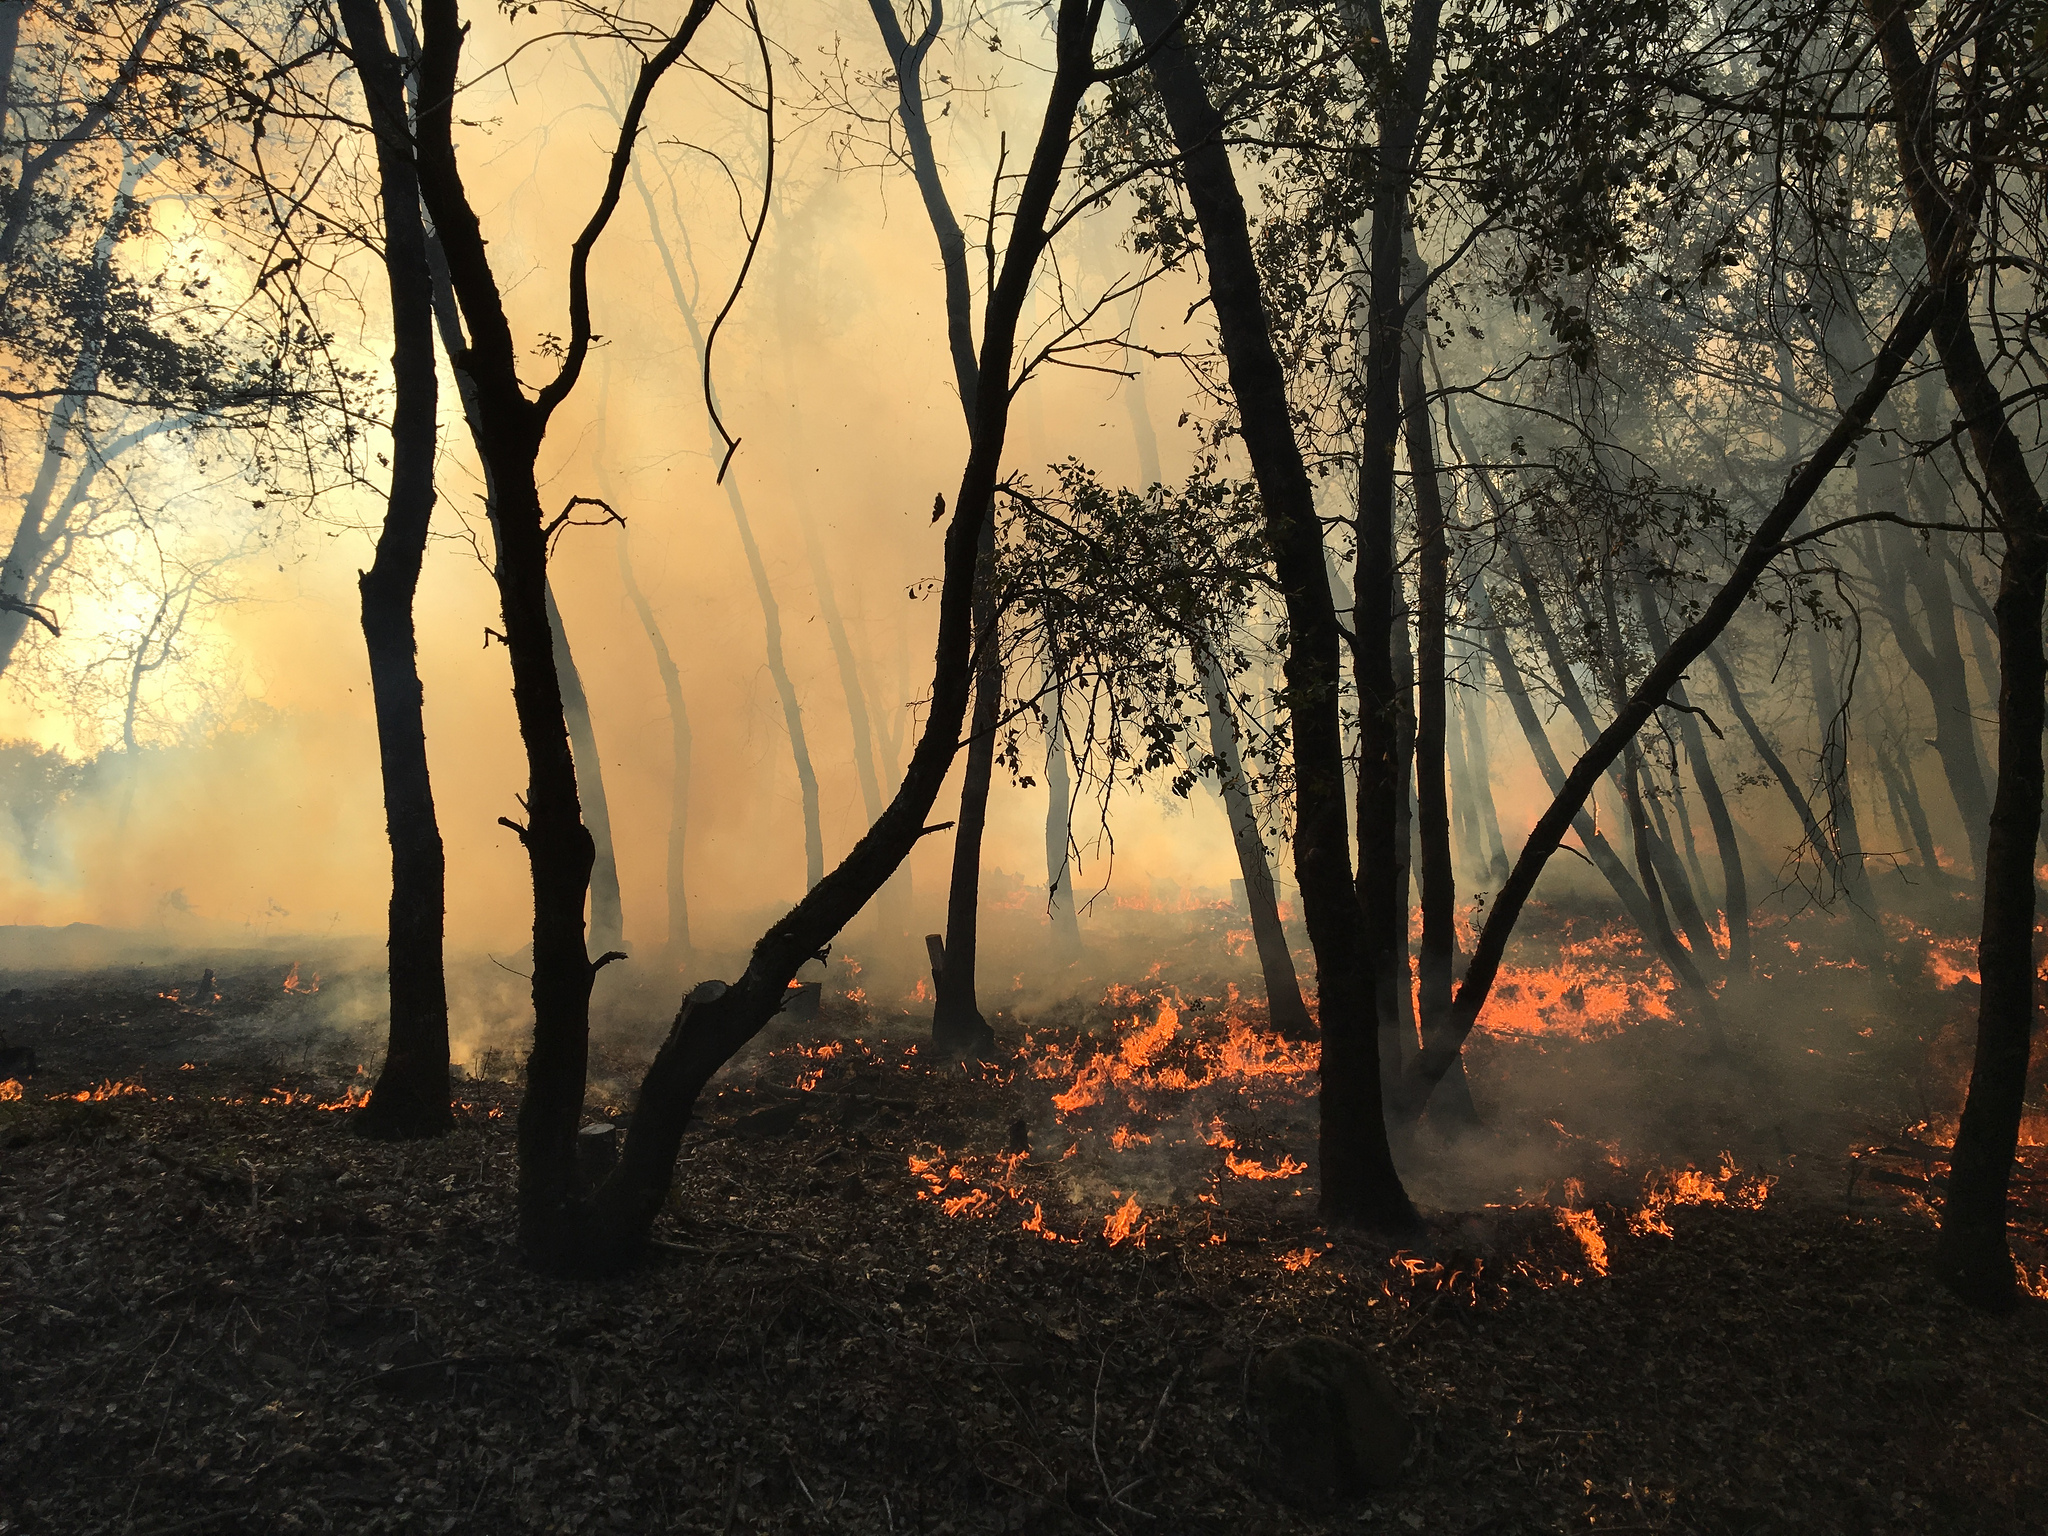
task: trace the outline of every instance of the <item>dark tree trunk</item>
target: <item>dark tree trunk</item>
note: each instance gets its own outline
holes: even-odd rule
[[[1778,501],[1759,522],[1733,571],[1698,619],[1681,632],[1650,669],[1617,716],[1577,763],[1529,836],[1508,883],[1489,912],[1453,1006],[1450,1033],[1458,1043],[1473,1027],[1497,972],[1515,923],[1544,865],[1582,809],[1595,784],[1655,712],[1667,702],[1672,687],[1727,626],[1782,547],[1782,542],[1840,458],[1866,433],[1872,415],[1933,323],[1936,305],[1929,294],[1916,292],[1874,361],[1871,376],[1842,419],[1789,481]],[[1419,1107],[1455,1059],[1455,1045],[1425,1050],[1403,1085],[1404,1100]]]
[[[1357,45],[1383,76],[1375,105],[1378,139],[1368,250],[1363,406],[1360,430],[1352,652],[1359,735],[1357,802],[1358,894],[1366,936],[1368,979],[1384,1031],[1397,1026],[1400,1000],[1408,996],[1406,791],[1403,722],[1405,694],[1395,673],[1393,627],[1401,603],[1396,544],[1395,457],[1402,433],[1401,382],[1411,306],[1422,302],[1420,274],[1409,274],[1411,170],[1420,119],[1435,62],[1440,0],[1419,0],[1411,7],[1405,57],[1395,64],[1377,5],[1369,5],[1371,38]]]
[[[560,1262],[563,1237],[582,1201],[576,1144],[586,1080],[590,989],[597,969],[585,945],[584,910],[595,849],[582,815],[547,600],[547,535],[536,477],[536,462],[552,413],[576,386],[591,342],[588,258],[614,210],[651,90],[677,61],[712,8],[711,0],[695,0],[676,33],[643,62],[597,207],[572,246],[568,288],[570,333],[559,372],[532,398],[521,387],[516,346],[479,224],[464,189],[453,143],[453,101],[464,30],[457,0],[424,0],[418,124],[419,180],[468,329],[468,341],[451,361],[474,385],[476,439],[491,491],[498,540],[497,579],[518,725],[527,760],[526,822],[514,827],[528,855],[534,895],[532,977],[535,1029],[518,1129],[521,1246],[540,1263]]]
[[[993,769],[1003,682],[994,599],[987,572],[993,556],[993,519],[985,514],[980,541],[975,605],[976,659],[973,708],[953,850],[943,968],[935,978],[933,1044],[942,1054],[993,1060],[995,1035],[979,1010],[976,994],[980,854]]]
[[[368,1104],[349,1116],[352,1130],[384,1140],[437,1136],[451,1127],[448,1014],[443,960],[445,860],[429,775],[413,612],[434,501],[437,395],[431,280],[402,79],[376,0],[341,0],[340,12],[369,109],[376,146],[394,339],[392,484],[372,566],[360,576],[361,622],[368,649],[392,867],[388,941],[389,1018],[386,1057]]]
[[[1269,1024],[1286,1039],[1314,1039],[1317,1027],[1308,1013],[1279,911],[1276,889],[1247,773],[1243,767],[1236,714],[1230,699],[1228,680],[1212,651],[1200,650],[1192,658],[1201,673],[1211,752],[1218,765],[1219,787],[1231,831],[1267,997]],[[1126,382],[1125,395],[1135,437],[1141,476],[1148,488],[1163,484],[1156,440],[1140,371]]]
[[[1181,174],[1203,235],[1212,299],[1243,439],[1262,495],[1269,545],[1288,613],[1291,642],[1284,669],[1296,778],[1296,871],[1317,964],[1322,1038],[1320,1181],[1325,1218],[1407,1232],[1419,1225],[1388,1148],[1379,1070],[1378,1023],[1349,857],[1340,708],[1340,633],[1325,571],[1322,532],[1309,479],[1294,433],[1282,367],[1273,346],[1246,216],[1223,131],[1173,0],[1130,0],[1128,8],[1151,55],[1149,61],[1180,156]],[[1386,628],[1382,622],[1377,650],[1384,672]]]
[[[2048,665],[2043,649],[2043,603],[2048,594],[2048,515],[1973,333],[1970,306],[1975,196],[1943,185],[1938,168],[1932,88],[1906,12],[1887,0],[1873,0],[1869,7],[1896,111],[1906,128],[1897,134],[1902,173],[1941,299],[1933,335],[1950,391],[1963,415],[2005,544],[1995,614],[1999,657],[1997,780],[1985,852],[1977,1039],[1968,1095],[1952,1148],[1950,1185],[1943,1206],[1937,1263],[1943,1280],[1974,1305],[2007,1310],[2019,1296],[2006,1232],[2008,1189],[2016,1152],[2037,1002],[2033,946],[2036,906],[2034,858],[2042,811],[2044,702]]]
[[[1455,879],[1451,855],[1449,791],[1445,775],[1448,757],[1446,624],[1449,550],[1432,421],[1423,380],[1421,341],[1412,331],[1400,383],[1405,397],[1404,432],[1416,510],[1417,553],[1416,696],[1413,761],[1420,869],[1422,927],[1418,963],[1418,1019],[1421,1042],[1439,1039],[1448,1022],[1456,960]],[[1434,1107],[1448,1123],[1476,1123],[1477,1117],[1459,1060]]]
[[[977,660],[974,709],[955,831],[949,891],[944,971],[935,977],[934,1045],[945,1053],[986,1055],[993,1049],[993,1032],[979,1012],[976,996],[980,851],[991,781],[1003,677],[991,594],[976,598]],[[899,119],[904,129],[914,177],[938,243],[945,286],[948,342],[963,409],[972,435],[979,405],[965,237],[947,197],[932,145],[922,86],[922,64],[943,23],[943,0],[933,0],[925,28],[914,42],[905,36],[891,0],[870,0],[870,8],[895,67]],[[993,502],[985,509],[984,570],[993,551]]]

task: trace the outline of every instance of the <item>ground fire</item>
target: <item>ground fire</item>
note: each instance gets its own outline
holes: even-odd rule
[[[2038,1533],[2048,1501],[2048,1067],[2033,1050],[2048,967],[2047,30],[2042,0],[1503,6],[1496,0],[1051,0],[1036,6],[249,0],[0,7],[0,1534],[234,1536],[260,1531],[1091,1536],[1381,1533]]]

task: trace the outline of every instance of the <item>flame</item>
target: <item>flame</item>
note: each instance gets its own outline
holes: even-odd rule
[[[1228,1171],[1235,1176],[1253,1180],[1270,1180],[1290,1177],[1307,1171],[1305,1164],[1284,1153],[1278,1167],[1268,1169],[1257,1159],[1241,1158],[1234,1153],[1226,1153],[1225,1164]]]
[[[24,1090],[23,1085],[18,1079],[10,1078],[0,1082],[0,1102],[19,1101],[24,1098]]]
[[[1141,1219],[1141,1208],[1135,1196],[1131,1196],[1105,1219],[1103,1235],[1111,1247],[1128,1240],[1141,1243],[1150,1223]]]
[[[1589,1266],[1596,1275],[1605,1276],[1609,1271],[1607,1244],[1595,1212],[1585,1209],[1560,1208],[1557,1213],[1559,1224],[1579,1242],[1585,1253]]]
[[[275,1086],[259,1100],[260,1104],[268,1105],[273,1104],[287,1106],[297,1103],[314,1103],[314,1096],[310,1093],[298,1092],[282,1086]]]
[[[320,991],[320,977],[316,971],[309,982],[301,982],[299,975],[299,964],[295,961],[292,965],[283,983],[283,990],[288,993],[303,995],[310,995]]]
[[[148,1096],[148,1091],[141,1083],[123,1081],[103,1080],[98,1086],[73,1093],[61,1093],[48,1096],[51,1102],[102,1102],[128,1096]]]
[[[1647,1181],[1643,1207],[1628,1219],[1629,1231],[1638,1236],[1653,1234],[1669,1237],[1674,1234],[1663,1213],[1674,1206],[1722,1204],[1749,1209],[1761,1208],[1776,1180],[1768,1176],[1737,1183],[1740,1172],[1730,1153],[1722,1153],[1718,1178],[1690,1166]]]
[[[349,1086],[339,1100],[320,1103],[315,1107],[322,1111],[344,1111],[362,1107],[370,1102],[371,1090]],[[312,1095],[306,1095],[306,1099],[311,1099]]]
[[[1150,1145],[1154,1139],[1152,1135],[1136,1132],[1126,1126],[1120,1126],[1111,1134],[1111,1144],[1117,1151],[1123,1151],[1135,1146]]]
[[[1305,1270],[1318,1258],[1322,1256],[1320,1251],[1306,1247],[1300,1250],[1285,1253],[1280,1256],[1280,1264],[1283,1269],[1290,1272],[1297,1272]],[[1221,1241],[1212,1234],[1212,1241]]]

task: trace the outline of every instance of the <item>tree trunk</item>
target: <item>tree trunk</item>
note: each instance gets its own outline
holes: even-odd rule
[[[1225,674],[1213,655],[1205,651],[1196,657],[1202,676],[1212,755],[1217,761],[1221,791],[1241,871],[1254,941],[1267,994],[1269,1024],[1286,1039],[1314,1039],[1318,1028],[1307,1012],[1278,907],[1277,897],[1240,750]]]
[[[1678,731],[1714,833],[1724,881],[1724,911],[1728,942],[1727,961],[1731,977],[1747,979],[1751,972],[1753,957],[1746,878],[1734,825],[1707,753],[1697,715],[1690,712],[1689,699],[1682,682],[1675,686],[1670,699],[1677,708]],[[1637,597],[1651,649],[1660,655],[1669,649],[1669,639],[1660,604],[1648,581],[1637,575]]]
[[[339,9],[366,99],[376,146],[394,340],[391,488],[372,566],[360,576],[361,622],[368,651],[392,869],[392,892],[388,912],[388,1024],[386,1056],[368,1104],[349,1115],[352,1130],[384,1140],[436,1136],[451,1127],[448,1012],[443,962],[445,861],[429,773],[413,612],[435,498],[434,467],[437,436],[437,388],[431,278],[401,75],[376,0],[341,0]]]
[[[1665,706],[1671,688],[1726,627],[1777,554],[1793,524],[1841,458],[1867,431],[1870,419],[1934,321],[1936,307],[1930,295],[1917,291],[1873,364],[1872,375],[1840,421],[1788,483],[1779,500],[1759,522],[1733,571],[1699,618],[1678,635],[1650,669],[1617,716],[1577,763],[1528,838],[1509,881],[1491,908],[1454,1003],[1450,1031],[1460,1042],[1474,1025],[1494,979],[1514,925],[1542,869],[1581,810],[1596,783],[1657,709]],[[1404,1084],[1403,1100],[1419,1108],[1455,1058],[1453,1047],[1425,1050]]]
[[[818,785],[809,752],[801,706],[784,657],[779,608],[765,563],[753,533],[737,474],[728,469],[721,479],[763,615],[765,656],[781,708],[797,777],[805,831],[806,890],[816,885],[823,873],[823,839]],[[632,173],[675,306],[701,366],[705,343],[693,303],[647,184],[635,166]]]
[[[1273,346],[1246,214],[1217,114],[1173,0],[1131,0],[1127,7],[1143,38],[1181,161],[1180,172],[1203,235],[1211,295],[1242,435],[1261,493],[1271,553],[1287,607],[1291,642],[1285,665],[1296,780],[1296,872],[1317,964],[1322,1044],[1320,1169],[1321,1207],[1326,1219],[1410,1232],[1420,1225],[1391,1158],[1382,1100],[1372,984],[1350,864],[1345,812],[1339,629],[1324,567],[1324,543],[1309,478],[1293,430],[1283,370]]]
[[[622,521],[619,533],[618,556],[622,584],[652,648],[657,673],[661,680],[671,728],[672,755],[670,815],[665,864],[665,883],[667,926],[663,954],[673,962],[687,963],[693,951],[686,880],[686,861],[693,737],[679,672],[652,607],[638,583],[630,549],[629,531]]]
[[[943,969],[935,978],[934,1047],[945,1055],[993,1060],[995,1035],[978,1008],[976,985],[980,857],[1000,714],[1003,679],[994,600],[987,572],[993,557],[993,508],[983,517],[975,606],[976,651],[974,704],[954,838]]]
[[[1962,413],[2006,545],[1994,609],[1999,657],[1997,779],[1985,851],[1977,1040],[1968,1094],[1952,1150],[1950,1186],[1943,1204],[1937,1263],[1941,1276],[1957,1294],[1977,1306],[2010,1310],[2019,1299],[2006,1230],[2008,1189],[2017,1144],[2036,1008],[2034,858],[2042,811],[2044,702],[2048,665],[2043,649],[2043,602],[2048,596],[2048,514],[1973,333],[1970,305],[1975,198],[1943,185],[1938,168],[1932,88],[1906,13],[1887,0],[1872,0],[1869,7],[1897,115],[1906,126],[1896,135],[1904,181],[1941,298],[1933,333],[1949,389]]]
[[[892,802],[844,860],[758,941],[745,974],[735,984],[705,983],[691,992],[647,1074],[618,1165],[573,1221],[564,1221],[549,1254],[555,1267],[583,1273],[610,1273],[640,1256],[671,1186],[676,1158],[696,1097],[714,1072],[772,1019],[798,966],[857,914],[914,846],[955,756],[975,670],[976,594],[981,536],[997,481],[1011,401],[1017,322],[1048,240],[1046,227],[1071,141],[1076,110],[1094,78],[1092,43],[1096,20],[1086,0],[1060,0],[1055,72],[1041,130],[1010,221],[1011,240],[985,306],[971,447],[947,531],[930,707],[905,777]]]
[[[1073,879],[1071,827],[1072,783],[1068,761],[1069,744],[1064,721],[1064,690],[1055,686],[1052,692],[1052,722],[1047,741],[1047,765],[1048,805],[1045,826],[1045,849],[1047,865],[1048,912],[1052,960],[1061,968],[1080,958],[1081,944]]]
[[[1475,575],[1468,590],[1475,617],[1485,633],[1494,667],[1540,772],[1554,796],[1563,792],[1568,779],[1535,708],[1502,626],[1496,624],[1482,578]],[[1571,825],[1591,863],[1614,892],[1632,921],[1646,938],[1653,932],[1654,920],[1647,896],[1592,818],[1582,807]],[[1681,984],[1702,986],[1695,973],[1690,981],[1680,972]]]
[[[1417,998],[1421,1042],[1439,1038],[1449,1019],[1456,959],[1455,877],[1451,859],[1446,701],[1447,673],[1448,540],[1431,416],[1422,374],[1422,337],[1411,331],[1400,384],[1405,398],[1404,431],[1416,509],[1417,553],[1416,698],[1413,767],[1419,836],[1422,923]],[[1437,1098],[1435,1110],[1448,1124],[1476,1124],[1478,1119],[1460,1059]]]
[[[624,949],[621,890],[600,757],[590,706],[570,645],[550,579],[544,587],[545,606],[553,636],[554,662],[561,684],[566,722],[576,767],[584,822],[595,846],[589,897],[589,944],[600,952]]]
[[[1476,673],[1471,694],[1460,701],[1468,761],[1471,776],[1473,805],[1484,837],[1488,877],[1495,885],[1506,882],[1511,868],[1505,849],[1492,790],[1485,687],[1486,655],[1475,656]]]
[[[1277,893],[1248,777],[1243,768],[1236,717],[1230,701],[1228,682],[1211,651],[1203,650],[1192,658],[1201,672],[1211,752],[1219,765],[1219,786],[1239,866],[1267,998],[1269,1024],[1286,1039],[1314,1039],[1318,1027],[1308,1013],[1278,907]],[[1123,391],[1133,428],[1141,476],[1148,490],[1163,483],[1156,436],[1146,400],[1142,371],[1127,380]]]
[[[535,1029],[518,1126],[520,1243],[541,1263],[560,1262],[564,1236],[575,1230],[583,1196],[575,1144],[586,1083],[590,991],[597,968],[585,946],[584,909],[596,847],[583,821],[548,604],[547,538],[535,468],[551,415],[578,382],[591,342],[588,259],[614,209],[651,90],[675,63],[712,9],[711,0],[695,0],[676,33],[644,60],[595,213],[575,240],[569,274],[569,335],[557,374],[531,398],[520,383],[519,355],[478,221],[463,185],[453,143],[453,102],[464,30],[457,0],[423,0],[417,145],[421,191],[434,223],[469,337],[452,361],[474,386],[475,434],[496,516],[496,570],[517,722],[529,769],[524,824],[512,824],[527,853],[534,894],[532,977]]]

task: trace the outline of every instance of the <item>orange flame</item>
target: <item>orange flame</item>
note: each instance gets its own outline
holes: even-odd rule
[[[1103,1234],[1109,1245],[1114,1246],[1124,1241],[1142,1242],[1144,1234],[1149,1229],[1149,1222],[1143,1221],[1141,1208],[1135,1196],[1125,1198],[1124,1203],[1107,1217],[1104,1224]]]
[[[294,961],[283,984],[283,990],[288,993],[303,995],[310,995],[320,991],[320,976],[315,972],[310,981],[302,982],[299,976],[299,964]]]

